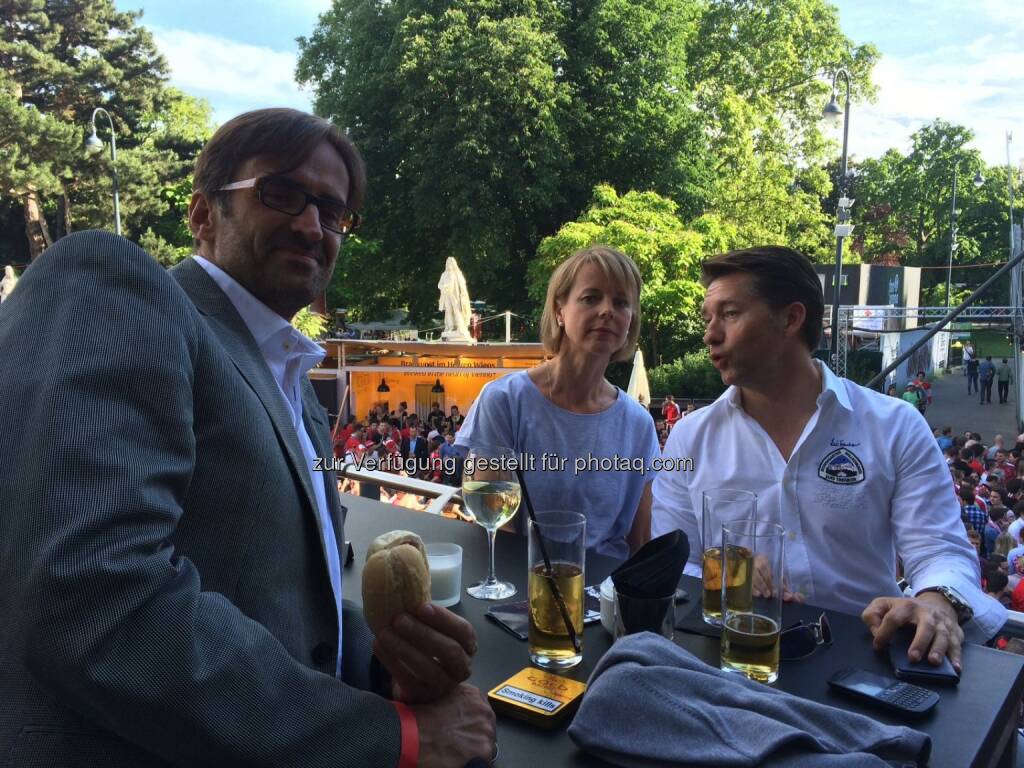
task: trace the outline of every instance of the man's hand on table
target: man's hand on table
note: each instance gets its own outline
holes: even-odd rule
[[[463,768],[472,758],[480,758],[489,763],[496,755],[496,727],[495,716],[482,692],[473,686],[463,683],[442,698],[432,703],[411,707],[417,719],[420,748],[418,766],[422,768]]]
[[[411,704],[422,704],[436,701],[447,695],[469,677],[471,670],[471,657],[476,653],[477,645],[475,630],[469,622],[444,608],[427,604],[422,606],[412,615],[404,613],[396,617],[391,628],[384,630],[374,641],[374,653],[391,675],[393,686],[393,698]]]
[[[949,601],[939,593],[928,592],[913,598],[882,597],[874,599],[862,613],[862,618],[874,637],[874,649],[885,648],[898,628],[908,624],[916,625],[916,632],[908,653],[910,660],[916,662],[926,657],[931,664],[940,665],[944,656],[948,656],[956,672],[960,674],[962,670],[961,652],[964,635],[957,621],[957,613]]]

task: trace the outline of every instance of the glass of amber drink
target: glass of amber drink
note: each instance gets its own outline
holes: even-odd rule
[[[582,646],[584,609],[585,517],[580,513],[564,511],[545,511],[536,513],[536,519],[529,522],[528,562],[529,654],[532,664],[547,669],[567,669],[582,662]]]
[[[703,494],[701,539],[702,543],[702,574],[703,584],[702,617],[706,623],[717,626],[722,624],[721,598],[723,565],[722,550],[722,528],[728,520],[756,520],[757,495],[748,491],[723,488],[706,490]],[[727,573],[727,587],[741,589],[745,571],[737,570]],[[741,564],[734,559],[734,563],[737,567]]]
[[[721,641],[721,669],[739,672],[756,681],[770,683],[778,679],[779,661],[779,648],[783,587],[784,549],[784,530],[777,524],[745,520],[726,522],[722,536],[723,569],[727,573],[735,572],[744,574],[743,587],[723,585],[721,591],[723,618]]]

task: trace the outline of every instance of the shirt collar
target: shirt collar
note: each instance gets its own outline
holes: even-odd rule
[[[308,360],[308,370],[320,362],[325,356],[325,352],[320,346],[298,331],[286,320],[268,307],[217,265],[199,255],[193,255],[194,259],[210,276],[224,292],[233,305],[248,328],[261,352],[266,356],[271,347],[276,352],[278,347],[282,346],[297,356],[301,355]]]
[[[824,362],[815,358],[812,362],[820,369],[822,376],[823,386],[817,402],[821,403],[823,398],[832,397],[843,407],[849,411],[853,410],[845,384],[844,380],[836,376]],[[735,386],[730,386],[716,401],[725,401],[732,407],[742,409],[742,403],[740,389]]]

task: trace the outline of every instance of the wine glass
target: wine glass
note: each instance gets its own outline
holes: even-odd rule
[[[495,538],[497,529],[513,518],[520,504],[521,490],[515,469],[517,459],[512,450],[502,446],[476,446],[470,448],[465,458],[463,472],[462,491],[464,506],[474,521],[487,531],[489,550],[489,569],[487,577],[482,581],[467,588],[467,593],[473,597],[486,600],[497,600],[507,598],[517,594],[515,585],[497,580],[495,573]]]

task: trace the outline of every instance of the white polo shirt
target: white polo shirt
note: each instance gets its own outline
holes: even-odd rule
[[[1006,620],[1006,609],[981,591],[977,555],[967,539],[958,503],[949,489],[950,473],[925,420],[910,403],[874,392],[835,375],[818,360],[823,376],[823,392],[787,463],[765,430],[742,409],[739,389],[731,387],[711,405],[697,411],[674,426],[662,454],[666,458],[692,458],[692,470],[660,471],[653,484],[652,536],[678,528],[688,535],[692,547],[685,573],[700,576],[702,491],[714,488],[737,488],[757,493],[758,519],[776,521],[786,530],[785,565],[788,587],[806,596],[808,603],[857,615],[877,596],[901,596],[895,577],[897,552],[903,560],[905,575],[915,592],[930,586],[951,586],[970,603],[976,617],[963,628],[970,641],[984,641],[996,633]]]

